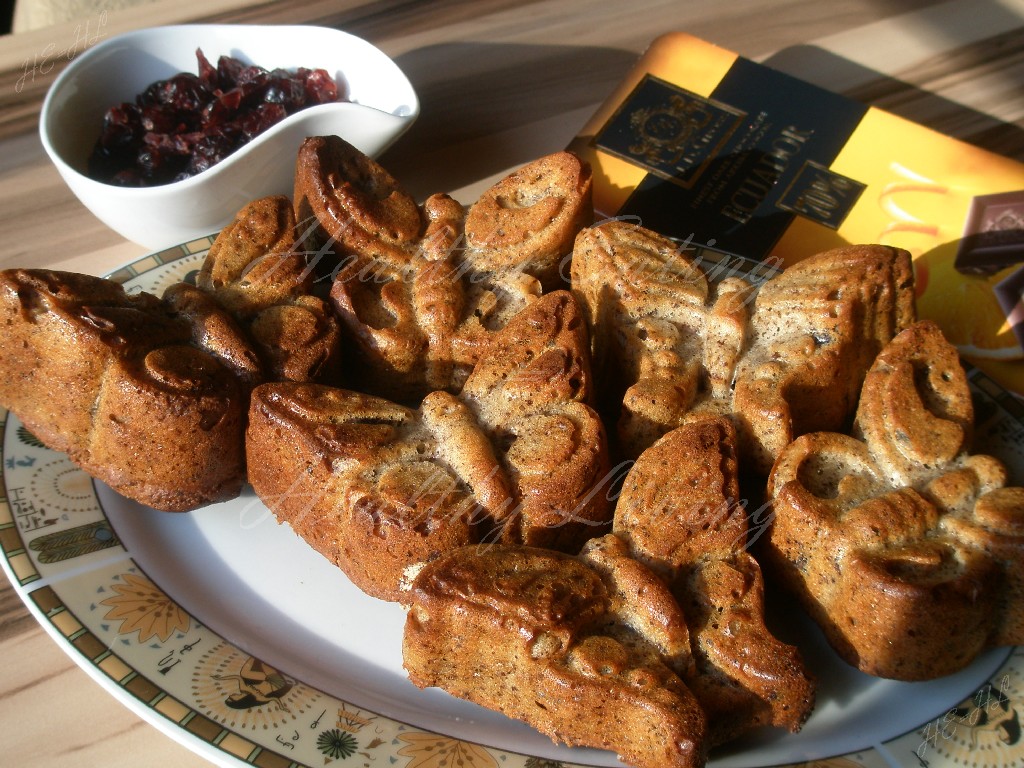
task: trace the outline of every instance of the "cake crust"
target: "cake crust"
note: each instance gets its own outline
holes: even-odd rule
[[[250,483],[269,508],[324,556],[341,567],[364,592],[381,599],[404,602],[410,576],[422,565],[455,548],[481,542],[516,543],[572,552],[611,524],[611,501],[601,484],[609,474],[606,438],[599,416],[586,403],[590,390],[586,329],[572,295],[562,290],[540,297],[494,337],[494,351],[480,360],[459,396],[442,389],[429,393],[416,408],[335,388],[274,384],[261,385],[253,394],[246,440]]]
[[[988,646],[1021,643],[1024,547],[1024,488],[1008,487],[1005,469],[995,458],[970,453],[968,440],[973,416],[967,381],[956,352],[933,322],[920,322],[901,333],[882,351],[865,380],[853,434],[813,433],[798,438],[781,453],[767,484],[774,517],[765,551],[770,563],[824,631],[836,651],[852,665],[872,675],[905,680],[933,679],[960,670]]]
[[[731,275],[732,267],[713,263],[700,252],[629,222],[614,220],[584,230],[577,236],[572,265],[572,287],[583,305],[593,332],[595,368],[607,382],[601,405],[608,418],[616,421],[617,454],[632,460],[665,433],[693,418],[725,415],[735,422],[745,471],[767,475],[777,454],[797,435],[816,430],[846,428],[855,410],[860,383],[876,354],[893,335],[914,320],[913,275],[908,252],[879,245],[858,245],[834,249],[811,257],[759,284]]]
[[[181,311],[172,304],[146,293],[127,294],[120,285],[100,278],[47,270],[10,270],[0,273],[0,314],[6,330],[0,342],[0,366],[9,373],[0,384],[0,403],[18,416],[29,430],[53,450],[67,453],[72,461],[125,496],[160,510],[184,511],[237,496],[245,478],[243,439],[250,370],[243,371],[256,358],[228,317],[213,310],[213,317]]]
[[[440,686],[453,694],[527,722],[557,742],[613,750],[630,766],[696,768],[706,761],[705,718],[692,693],[636,627],[669,624],[684,628],[681,618],[666,618],[647,600],[627,600],[608,588],[600,573],[583,560],[564,554],[528,547],[489,546],[458,549],[424,567],[414,582],[403,642],[403,660],[411,680],[418,686]],[[648,571],[645,579],[654,592],[659,589],[659,581]]]

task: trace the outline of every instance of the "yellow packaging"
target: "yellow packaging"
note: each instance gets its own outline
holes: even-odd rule
[[[683,33],[672,33],[657,39],[568,147],[592,163],[596,206],[600,216],[629,216],[650,228],[686,242],[784,266],[831,247],[849,243],[880,243],[907,249],[914,258],[919,317],[937,320],[964,357],[1016,395],[1024,395],[1024,313],[1020,308],[1024,255],[1024,164],[961,142],[889,113],[853,101]]]

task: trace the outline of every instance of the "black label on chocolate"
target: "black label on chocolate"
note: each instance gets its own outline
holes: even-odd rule
[[[642,166],[659,177],[686,188],[692,187],[706,168],[745,119],[746,114],[727,105],[698,95],[653,76],[646,75],[596,137],[596,144],[606,151]]]
[[[779,208],[790,211],[833,229],[838,229],[865,188],[865,184],[832,171],[816,162],[808,160],[803,165],[788,186],[783,192],[777,204]]]
[[[765,258],[797,215],[831,228],[839,228],[865,185],[828,170],[866,112],[868,107],[752,61],[739,57],[708,99],[652,77],[645,78],[593,140],[598,148],[631,161],[649,172],[616,214],[637,216],[643,225],[667,235],[757,259]]]

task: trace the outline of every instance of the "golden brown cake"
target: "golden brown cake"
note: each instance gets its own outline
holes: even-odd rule
[[[0,382],[0,403],[18,416],[29,430],[54,451],[66,452],[72,461],[125,496],[160,510],[183,511],[237,496],[245,477],[243,442],[248,387],[258,370],[251,367],[255,355],[229,317],[207,306],[191,310],[145,293],[126,293],[119,284],[101,278],[43,270],[10,270],[0,273],[0,313],[5,331],[0,340],[0,367],[7,373]]]
[[[764,584],[759,565],[748,551],[749,520],[739,485],[735,430],[730,419],[708,416],[672,430],[643,452],[625,478],[615,511],[613,533],[633,557],[661,575],[670,586],[688,625],[693,657],[693,670],[681,674],[707,714],[709,742],[716,745],[758,726],[770,725],[798,731],[813,709],[816,687],[796,648],[777,640],[765,625]]]
[[[986,647],[1024,642],[1024,488],[1008,487],[1005,468],[992,457],[969,454],[972,407],[966,377],[955,351],[935,324],[923,321],[900,333],[881,353],[864,381],[853,434],[811,433],[797,439],[783,451],[768,481],[774,516],[766,556],[845,660],[868,674],[905,680],[931,679],[960,670]]]
[[[702,765],[709,748],[764,724],[799,730],[813,708],[815,685],[796,649],[777,640],[765,626],[762,572],[747,550],[748,519],[739,498],[734,429],[727,418],[707,418],[673,430],[644,452],[625,478],[615,512],[614,532],[589,539],[576,559],[533,547],[476,545],[455,550],[422,567],[412,584],[403,648],[405,666],[416,685],[434,686],[527,722],[556,741],[612,750],[633,766]]]
[[[685,667],[688,650],[686,624],[665,587],[648,569],[630,559],[633,569],[600,568],[570,555],[529,547],[493,545],[457,549],[426,565],[414,581],[403,642],[403,660],[411,680],[420,687],[439,686],[454,694],[528,723],[557,742],[613,750],[628,764],[640,768],[697,768],[706,758],[705,717],[692,693],[663,658],[663,648],[678,652],[676,663]]]
[[[332,303],[358,356],[360,373],[355,385],[399,401],[414,403],[429,391],[444,389],[455,391],[462,365],[456,362],[455,331],[465,312],[465,299],[456,252],[464,215],[462,205],[446,195],[433,195],[425,202],[423,210],[428,223],[419,248],[401,258],[385,259],[373,254],[355,252],[346,255],[333,281],[330,294]]]
[[[880,350],[899,332],[914,322],[913,273],[908,252],[880,245],[852,245],[824,252],[784,270],[759,288],[752,312],[750,346],[738,367],[732,408],[738,419],[741,451],[765,475],[777,455],[796,436],[813,431],[841,431],[848,429],[863,378]]]
[[[632,460],[664,433],[681,424],[692,411],[728,412],[736,367],[748,344],[752,285],[737,277],[728,277],[712,283],[684,246],[638,225],[614,220],[583,230],[576,240],[571,267],[572,287],[584,308],[592,334],[595,366],[605,384],[600,407],[616,425],[617,445],[622,455]]]
[[[325,557],[339,565],[362,590],[381,599],[400,601],[409,575],[419,566],[456,547],[486,541],[541,545],[573,551],[610,521],[610,505],[606,492],[593,492],[607,475],[607,453],[601,419],[583,402],[590,388],[585,327],[570,293],[559,290],[538,299],[495,336],[494,354],[484,356],[470,377],[462,397],[440,390],[428,394],[416,410],[355,392],[308,385],[266,384],[253,392],[247,441],[250,483],[269,508]]]
[[[207,254],[196,280],[197,287],[213,294],[222,306],[236,316],[250,317],[263,309],[311,292],[313,283],[313,272],[297,239],[295,219],[291,200],[285,196],[271,196],[253,200],[239,210],[232,221],[218,233]]]
[[[571,285],[584,306],[593,333],[595,366],[608,384],[601,408],[617,421],[617,446],[622,455],[633,459],[661,435],[695,416],[730,415],[736,423],[744,471],[768,472],[776,454],[796,435],[812,429],[840,429],[852,415],[859,383],[881,345],[913,320],[912,272],[908,253],[883,246],[852,246],[816,255],[758,285],[735,276],[736,265],[702,263],[690,248],[626,221],[612,221],[581,231],[574,248]]]
[[[360,589],[373,596],[392,601],[400,599],[407,568],[455,547],[477,541],[489,530],[482,515],[476,514],[476,499],[461,477],[443,462],[445,446],[440,442],[452,435],[443,427],[432,432],[423,413],[371,396],[310,383],[281,382],[261,385],[252,394],[247,441],[250,481],[258,495],[280,522],[286,523],[316,551],[341,568]],[[468,450],[463,453],[466,465],[480,457]]]
[[[491,350],[480,359],[459,394],[493,444],[499,447],[516,503],[514,509],[502,519],[502,540],[575,552],[585,540],[606,530],[611,514],[610,472],[606,437],[600,417],[589,405],[593,395],[586,324],[572,293],[557,290],[532,302],[494,336]]]
[[[458,392],[493,335],[540,293],[565,286],[561,270],[577,233],[592,217],[590,169],[570,153],[560,152],[538,159],[496,183],[468,208],[443,193],[429,196],[420,208],[387,171],[338,137],[319,137],[306,140],[299,152],[295,200],[299,229],[315,233],[319,257],[332,249],[334,265],[331,298],[360,359],[360,377],[353,385],[404,403],[415,403],[431,390]]]
[[[315,295],[316,254],[306,252],[297,232],[291,200],[284,196],[273,196],[254,200],[242,208],[231,223],[220,232],[211,246],[196,280],[197,287],[208,293],[239,322],[260,352],[269,380],[314,381],[331,384],[340,383],[342,354],[340,325],[328,302]]]
[[[229,313],[209,294],[187,283],[180,282],[171,285],[164,292],[162,299],[169,309],[187,322],[192,330],[192,339],[195,344],[211,353],[230,369],[243,385],[245,393],[263,381],[266,375],[266,368],[251,338]]]
[[[512,173],[488,189],[469,209],[465,224],[465,259],[476,273],[500,274],[512,268],[536,277],[546,291],[564,287],[569,275],[567,256],[571,253],[576,234],[593,220],[591,168],[571,152],[558,152],[539,159]]]
[[[321,254],[333,253],[338,260],[354,255],[395,265],[407,264],[423,232],[424,222],[417,203],[387,170],[339,136],[310,136],[301,145],[297,156],[293,204],[298,228],[303,234],[303,241]]]

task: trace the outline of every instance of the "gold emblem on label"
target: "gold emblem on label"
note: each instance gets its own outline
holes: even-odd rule
[[[695,98],[688,98],[680,94],[674,94],[662,106],[637,108],[630,114],[630,125],[635,132],[635,141],[629,148],[629,152],[650,165],[661,166],[668,165],[679,166],[683,163],[689,146],[702,130],[712,122],[714,116],[703,101]]]

